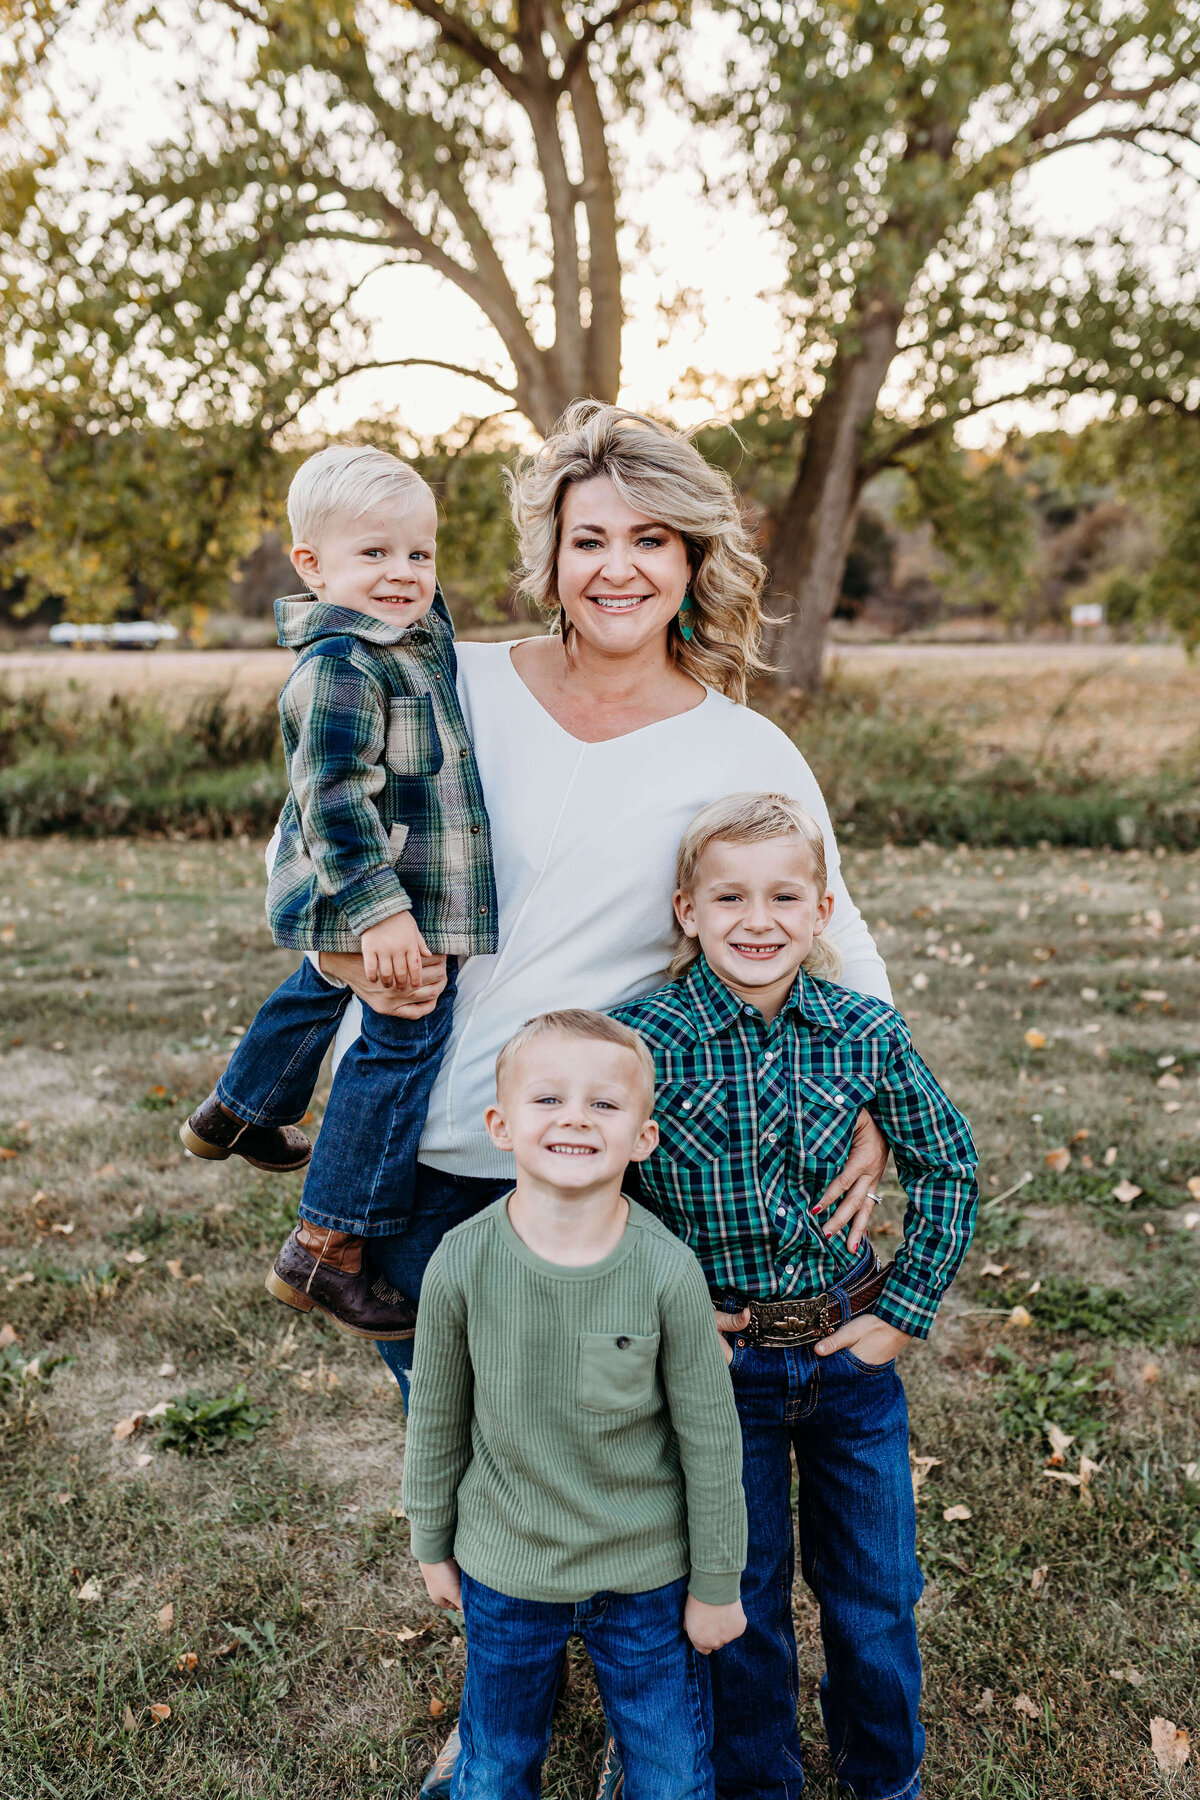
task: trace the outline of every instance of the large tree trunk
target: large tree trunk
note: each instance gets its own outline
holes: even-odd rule
[[[780,682],[814,693],[820,689],[826,633],[839,595],[861,488],[864,442],[887,371],[895,355],[900,311],[882,302],[867,309],[857,330],[843,339],[809,423],[799,469],[779,520],[771,553],[772,611],[782,616],[770,646]]]

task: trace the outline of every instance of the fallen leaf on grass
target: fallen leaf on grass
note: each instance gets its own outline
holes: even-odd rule
[[[1040,1050],[1046,1047],[1047,1040],[1044,1034],[1039,1030],[1032,1028],[1024,1032],[1024,1040],[1029,1049]]]
[[[202,1273],[196,1273],[186,1278],[186,1285],[193,1286],[197,1286],[203,1284],[205,1278]]]
[[[1036,1594],[1041,1591],[1045,1584],[1048,1574],[1048,1565],[1040,1565],[1032,1571],[1030,1582],[1031,1591]]]
[[[1158,1078],[1155,1085],[1158,1089],[1170,1091],[1180,1089],[1182,1084],[1178,1076],[1169,1070]]]
[[[1153,1717],[1150,1722],[1150,1734],[1152,1754],[1161,1771],[1169,1772],[1183,1767],[1190,1754],[1190,1741],[1188,1731],[1175,1726],[1173,1722],[1162,1717]]]
[[[157,1373],[160,1378],[171,1378],[177,1373],[175,1365],[166,1360],[159,1368]]]
[[[144,1415],[140,1412],[129,1417],[121,1419],[113,1426],[112,1439],[114,1443],[121,1443],[126,1441],[135,1434],[142,1424]]]
[[[1064,1146],[1059,1146],[1045,1153],[1044,1160],[1047,1166],[1054,1172],[1058,1174],[1065,1173],[1070,1167],[1072,1159],[1070,1148]]]
[[[1111,1167],[1117,1159],[1118,1154],[1118,1150],[1116,1146],[1110,1146],[1105,1151],[1102,1159],[1104,1166]]]
[[[108,1179],[117,1174],[117,1168],[115,1164],[110,1162],[103,1165],[96,1170],[96,1177],[99,1179]]]
[[[1018,1303],[1010,1310],[1008,1322],[1022,1328],[1029,1328],[1033,1323],[1032,1315],[1024,1305]]]
[[[911,1474],[914,1500],[914,1504],[919,1504],[920,1491],[932,1468],[941,1465],[943,1459],[930,1456],[912,1456],[911,1461]]]
[[[955,1522],[967,1520],[972,1517],[971,1509],[964,1504],[958,1503],[943,1509],[943,1518],[948,1522]]]
[[[0,1349],[10,1348],[19,1344],[21,1340],[11,1324],[5,1323],[0,1329]]]
[[[1189,1178],[1186,1183],[1187,1190],[1194,1199],[1200,1200],[1200,1175],[1196,1175]]]
[[[124,1729],[131,1732],[136,1729],[136,1721],[130,1706],[127,1702],[124,1708],[123,1723]]]
[[[175,1611],[173,1603],[167,1602],[155,1616],[154,1624],[158,1631],[165,1634],[173,1630]]]
[[[437,1718],[441,1717],[445,1709],[444,1704],[439,1698],[434,1698],[430,1700],[429,1710],[430,1716]]]
[[[70,1221],[66,1222],[56,1222],[52,1223],[50,1229],[52,1233],[57,1233],[66,1236],[73,1234],[75,1227],[75,1221]]]
[[[15,1148],[7,1147],[0,1147],[0,1160],[13,1160],[18,1156],[18,1152]]]
[[[1013,1709],[1016,1713],[1036,1719],[1040,1716],[1038,1706],[1026,1695],[1022,1693],[1017,1695],[1012,1703]]]
[[[153,1460],[152,1454],[148,1452],[141,1452],[135,1459],[135,1466],[139,1468],[144,1468],[150,1465]]]
[[[56,1494],[55,1498],[58,1504],[63,1505],[71,1503],[74,1499],[73,1493],[67,1491],[63,1491]]]
[[[155,1723],[165,1722],[171,1715],[171,1707],[166,1702],[152,1703],[147,1709]]]
[[[101,1591],[94,1580],[88,1578],[76,1592],[74,1598],[81,1603],[91,1603],[100,1601],[102,1597]]]
[[[1073,1436],[1066,1434],[1055,1422],[1049,1422],[1046,1427],[1046,1435],[1050,1444],[1052,1455],[1057,1458],[1061,1458],[1074,1441]]]
[[[1044,1468],[1042,1472],[1044,1477],[1062,1481],[1073,1487],[1081,1487],[1081,1478],[1078,1474],[1067,1471],[1049,1468]]]
[[[994,1692],[989,1688],[983,1688],[979,1702],[969,1710],[974,1714],[985,1714],[991,1712],[994,1704]]]
[[[1161,1004],[1169,998],[1166,990],[1152,989],[1140,991],[1140,998],[1144,1001],[1151,1004]]]
[[[139,1265],[143,1264],[148,1260],[146,1253],[138,1249],[131,1249],[125,1253],[124,1260],[131,1265]]]
[[[212,1653],[214,1658],[224,1658],[236,1652],[239,1647],[237,1640],[229,1640],[216,1647]]]
[[[199,1659],[197,1653],[188,1651],[181,1654],[177,1661],[176,1667],[181,1672],[189,1672],[196,1669]]]
[[[1007,1273],[1011,1265],[1006,1264],[1001,1265],[989,1260],[985,1264],[981,1272],[981,1278],[993,1277],[999,1279]]]
[[[1124,1178],[1118,1185],[1111,1190],[1112,1197],[1122,1204],[1129,1205],[1144,1192],[1139,1186]]]
[[[398,1642],[407,1642],[415,1640],[421,1633],[409,1627],[401,1627],[393,1634]]]
[[[1147,1385],[1153,1385],[1161,1382],[1161,1368],[1155,1361],[1149,1361],[1141,1368],[1141,1381]]]
[[[1128,1665],[1122,1668],[1115,1668],[1108,1671],[1109,1679],[1124,1681],[1136,1688],[1144,1685],[1145,1677],[1135,1668]]]
[[[174,1279],[180,1280],[183,1279],[183,1265],[181,1259],[167,1259],[165,1265],[170,1276]]]
[[[1200,1222],[1200,1212],[1190,1211],[1183,1216],[1183,1225],[1185,1230],[1192,1231]]]
[[[380,1663],[383,1668],[390,1668],[395,1665],[396,1659],[391,1657],[380,1657]]]

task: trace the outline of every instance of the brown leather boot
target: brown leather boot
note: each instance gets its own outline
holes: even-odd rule
[[[206,1160],[225,1160],[234,1155],[240,1156],[257,1168],[270,1172],[293,1172],[306,1166],[312,1155],[312,1146],[305,1134],[293,1125],[272,1127],[247,1123],[222,1105],[215,1089],[180,1128],[179,1137],[190,1154]]]
[[[416,1309],[381,1276],[364,1268],[364,1239],[302,1221],[284,1244],[266,1281],[267,1291],[288,1306],[304,1312],[319,1310],[350,1334],[379,1341],[401,1341],[415,1336]]]

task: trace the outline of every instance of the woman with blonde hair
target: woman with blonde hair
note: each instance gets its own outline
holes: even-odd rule
[[[608,1009],[647,993],[664,980],[674,949],[671,902],[676,849],[687,822],[708,802],[745,790],[783,793],[814,816],[824,836],[844,985],[889,1000],[887,974],[868,930],[845,887],[827,807],[805,759],[780,729],[745,704],[749,681],[761,669],[763,570],[728,478],[705,461],[687,434],[618,407],[579,400],[510,479],[524,591],[551,624],[549,633],[512,642],[458,644],[458,691],[477,756],[491,820],[500,914],[498,952],[470,959],[460,971],[453,1031],[430,1101],[409,1225],[402,1236],[372,1241],[373,1259],[389,1284],[416,1300],[425,1265],[443,1234],[512,1187],[509,1159],[496,1150],[484,1126],[498,1050],[533,1014],[573,1007]],[[862,1232],[887,1155],[878,1130],[864,1113],[847,1166],[822,1199],[837,1225]],[[435,961],[417,993],[392,993],[391,1006],[430,1007],[445,980]],[[365,992],[361,959],[322,955],[321,968]],[[411,1344],[379,1345],[405,1390]],[[422,1793],[446,1793],[453,1741]],[[348,1042],[357,1027],[348,1015],[342,1035]]]

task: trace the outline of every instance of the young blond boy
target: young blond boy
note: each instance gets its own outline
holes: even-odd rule
[[[925,1337],[969,1243],[977,1200],[976,1155],[968,1127],[916,1053],[904,1022],[892,1007],[835,985],[838,961],[825,935],[831,916],[821,828],[787,796],[745,793],[714,803],[694,818],[679,847],[675,906],[680,937],[671,983],[613,1014],[640,1032],[655,1054],[659,1145],[637,1171],[644,1202],[698,1255],[723,1328],[732,1331],[731,1372],[741,1427],[750,1542],[741,1591],[748,1629],[713,1658],[715,1788],[722,1800],[797,1800],[804,1785],[796,1717],[799,1681],[791,1602],[797,1527],[804,1578],[819,1602],[826,1666],[819,1695],[838,1781],[860,1800],[915,1800],[925,1737],[918,1718],[921,1675],[913,1610],[920,1592],[904,1391],[892,1359],[915,1337]],[[845,1162],[856,1117],[867,1106],[891,1145],[908,1200],[902,1248],[886,1270],[854,1228],[846,1241],[816,1217],[822,1194]],[[792,1454],[798,1470],[797,1517],[792,1523]]]
[[[565,1645],[578,1634],[592,1656],[606,1712],[624,1760],[627,1800],[705,1800],[713,1794],[707,1656],[744,1629],[738,1594],[745,1542],[738,1422],[705,1282],[694,1255],[621,1190],[628,1163],[642,1163],[655,1147],[653,1063],[636,1033],[600,1014],[568,1010],[532,1019],[501,1052],[488,1129],[497,1146],[515,1155],[515,1190],[442,1238],[422,1285],[403,1489],[415,1553],[432,1599],[464,1610],[469,1649],[451,1795],[472,1800],[536,1800]]]
[[[382,450],[335,445],[304,462],[288,490],[292,563],[311,591],[275,602],[279,642],[298,654],[279,701],[289,787],[266,901],[275,943],[310,953],[260,1009],[215,1089],[180,1129],[187,1150],[214,1161],[237,1155],[271,1172],[309,1167],[298,1226],[281,1249],[266,1285],[277,1298],[299,1310],[321,1309],[346,1331],[384,1341],[411,1337],[416,1326],[413,1302],[371,1271],[363,1241],[400,1232],[412,1198],[417,1145],[451,1022],[457,958],[496,951],[497,912],[488,820],[474,754],[456,695],[453,629],[435,577],[437,503],[417,471]],[[315,1153],[296,1123],[307,1109],[324,1055],[352,994],[348,986],[325,978],[313,961],[322,952],[361,953],[366,976],[413,996],[386,1012],[365,1004],[361,1034],[338,1066]],[[435,1006],[419,998],[423,958],[446,956],[449,981]]]

